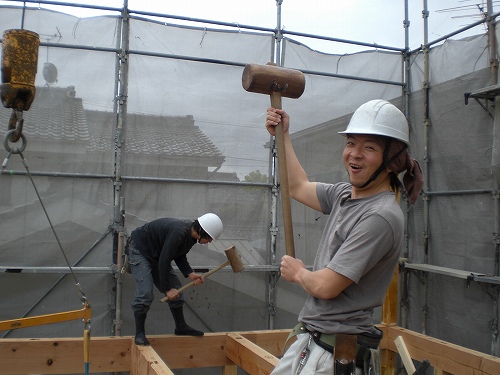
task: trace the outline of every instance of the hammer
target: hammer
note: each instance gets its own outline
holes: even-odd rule
[[[422,361],[418,368],[415,368],[413,362],[406,346],[402,337],[403,336],[399,336],[395,339],[395,343],[402,360],[402,361],[407,373],[410,375],[421,375],[425,374],[425,370],[430,367],[430,363],[426,358]]]
[[[270,94],[271,104],[272,108],[282,109],[281,97],[296,98],[301,96],[305,88],[305,78],[303,73],[297,70],[289,69],[277,66],[273,63],[267,63],[266,65],[248,64],[245,66],[242,77],[242,83],[245,90],[251,92],[266,94]],[[290,199],[288,180],[283,131],[281,123],[276,126],[276,138],[280,185],[285,237],[286,254],[290,256],[295,257]]]
[[[225,250],[225,253],[228,259],[227,261],[221,264],[215,268],[203,274],[203,277],[206,278],[225,267],[231,265],[233,272],[236,273],[241,272],[244,268],[240,255],[234,246],[233,246]],[[190,287],[194,285],[195,281],[191,281],[191,282],[178,289],[179,294],[184,291]],[[170,300],[166,296],[159,301],[164,302]]]

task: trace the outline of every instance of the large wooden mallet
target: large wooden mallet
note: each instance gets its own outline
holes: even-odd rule
[[[305,88],[305,77],[303,73],[297,70],[280,67],[272,63],[269,63],[265,65],[249,64],[245,66],[242,77],[242,83],[245,90],[251,92],[266,94],[270,95],[271,103],[272,108],[282,109],[281,97],[294,98],[299,98],[302,94]],[[280,122],[276,128],[276,137],[279,175],[281,199],[283,215],[286,254],[295,258],[293,231],[287,168],[282,124]]]
[[[233,246],[225,250],[225,253],[228,259],[227,261],[221,264],[215,268],[203,274],[203,277],[206,278],[225,267],[230,265],[232,269],[235,273],[241,272],[244,268],[244,264],[242,262],[241,257],[237,250],[235,246]],[[195,284],[195,281],[191,281],[191,282],[185,285],[178,289],[179,294]],[[166,296],[159,301],[164,302],[170,300]]]

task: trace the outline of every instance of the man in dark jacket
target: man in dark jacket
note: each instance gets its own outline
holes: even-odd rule
[[[206,244],[219,237],[223,228],[221,219],[213,213],[208,213],[201,216],[196,220],[181,220],[173,218],[162,218],[154,220],[132,231],[129,252],[129,261],[132,273],[136,281],[136,291],[132,305],[136,326],[135,341],[136,345],[150,345],[145,333],[145,322],[147,314],[154,299],[153,286],[168,297],[168,303],[175,322],[175,335],[203,336],[203,332],[194,329],[185,323],[183,311],[184,297],[177,291],[182,285],[170,263],[174,261],[183,275],[198,285],[204,282],[203,275],[194,272],[189,263],[186,256],[196,242]]]

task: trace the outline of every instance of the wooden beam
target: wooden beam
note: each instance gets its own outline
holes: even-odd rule
[[[394,271],[392,279],[390,284],[387,290],[386,294],[382,308],[382,323],[388,325],[396,325],[398,318],[398,291],[399,269],[397,266]]]
[[[398,289],[399,267],[396,267],[390,284],[387,290],[382,309],[382,323],[389,326],[397,324],[398,314]],[[380,354],[381,364],[381,375],[391,375],[396,373],[396,353],[382,348],[381,346]]]
[[[284,354],[284,346],[289,335],[292,329],[287,329],[285,330],[265,330],[259,331],[239,332],[239,334],[254,343],[274,356],[279,357]],[[290,340],[289,345],[294,341]]]
[[[83,338],[44,338],[42,339],[0,339],[0,375],[45,374],[57,374],[82,373],[84,368],[84,361]],[[208,333],[201,337],[166,335],[152,335],[148,337],[155,351],[170,369],[234,366],[234,363],[225,355],[226,333]],[[90,344],[90,372],[126,372],[130,370],[131,362],[131,348],[133,344],[132,336],[125,337],[91,337]],[[279,330],[273,331],[264,330],[241,332],[246,338],[266,350],[282,355],[284,342],[291,330]]]
[[[152,335],[148,336],[151,345],[169,367],[171,369],[176,369],[210,367],[222,367],[230,365],[234,365],[234,363],[226,357],[224,350],[226,339],[226,332],[222,333],[206,333],[203,337],[167,335]]]
[[[8,339],[0,339],[0,375],[37,374],[67,374],[84,372],[83,338]],[[90,372],[117,372],[130,371],[130,361],[131,337],[91,337],[90,344]]]
[[[163,361],[153,348],[150,346],[140,346],[133,344],[132,348],[130,375],[174,375],[173,373]]]
[[[226,339],[226,332],[220,333],[207,333],[202,337],[166,335],[150,335],[148,338],[155,350],[167,364],[170,369],[176,369],[206,367],[221,367],[233,365],[233,362],[227,358],[225,351]],[[291,330],[262,330],[260,331],[251,331],[237,332],[239,334],[274,356],[281,356],[283,353],[284,344]],[[199,350],[202,346],[203,350]]]
[[[398,264],[395,268],[391,282],[386,292],[386,295],[382,307],[382,324],[389,325],[396,325],[398,320],[398,297],[399,275],[399,267]],[[396,353],[386,350],[381,347],[380,353],[381,375],[391,375],[396,373]],[[401,200],[401,189],[397,189],[394,191],[398,204]]]
[[[278,361],[277,356],[282,354],[283,345],[289,330],[257,331],[234,333],[209,333],[202,337],[195,337],[168,335],[149,336],[154,353],[150,353],[148,369],[149,374],[168,374],[167,369],[223,367],[228,374],[234,373],[236,364],[251,374],[269,374]],[[83,338],[46,338],[42,339],[0,339],[0,375],[49,374],[63,374],[84,373],[84,361]],[[500,375],[500,358],[472,350],[424,335],[397,326],[377,325],[385,333],[380,346],[385,352],[397,354],[396,338],[401,336],[412,359],[421,363],[425,358],[429,361],[436,374],[475,375]],[[90,344],[90,373],[108,373],[130,372],[132,364],[133,337],[92,337]],[[278,355],[276,356],[264,348],[270,348]]]
[[[244,370],[250,374],[266,375],[270,374],[278,362],[278,358],[274,356],[244,337],[236,333],[228,333],[226,341],[225,350],[227,357]]]
[[[496,375],[500,374],[500,358],[469,349],[399,327],[395,326],[389,326],[384,329],[386,338],[387,349],[397,352],[395,341],[400,335],[405,343],[411,358],[420,362],[427,359],[435,370],[443,374],[449,373],[453,374]]]
[[[232,365],[228,366],[224,366],[222,369],[222,375],[237,375],[237,371],[238,367],[235,365]]]

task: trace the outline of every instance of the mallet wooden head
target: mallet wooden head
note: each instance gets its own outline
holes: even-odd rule
[[[232,247],[225,250],[226,255],[228,259],[229,263],[232,268],[233,272],[237,273],[240,272],[244,269],[244,265],[241,259],[241,257],[237,250],[235,246],[232,246]]]
[[[242,84],[244,89],[250,92],[266,94],[270,95],[274,93],[279,93],[281,97],[286,97],[295,99],[300,97],[304,91],[305,87],[305,76],[301,71],[280,67],[271,63],[265,65],[251,64],[247,64],[244,69],[242,77]]]

